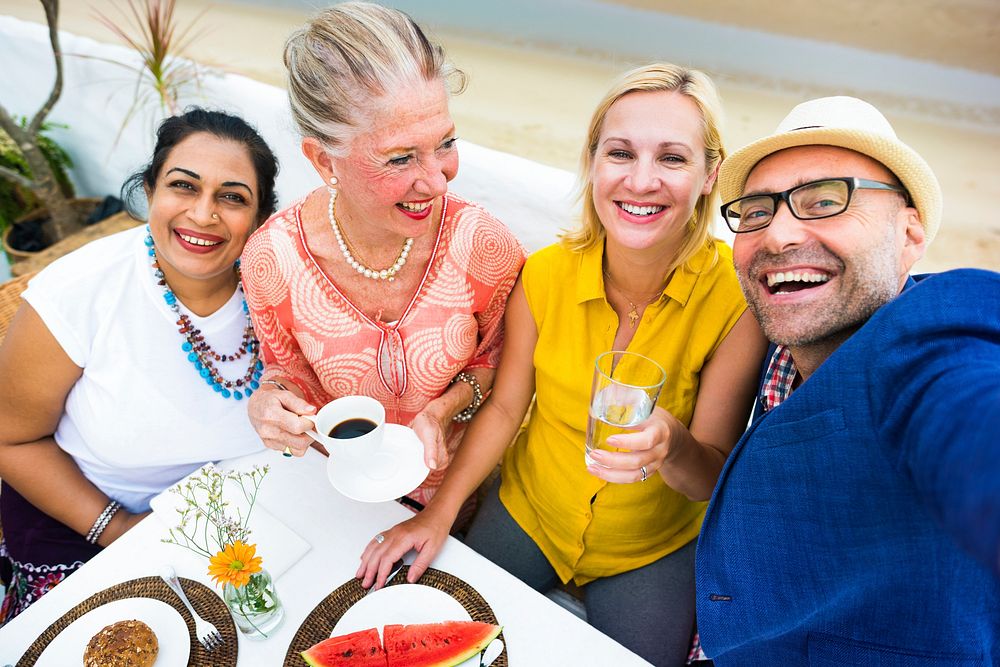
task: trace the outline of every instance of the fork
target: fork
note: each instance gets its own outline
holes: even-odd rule
[[[164,565],[161,570],[160,577],[182,601],[194,619],[196,635],[199,642],[206,650],[210,652],[222,645],[224,641],[216,626],[210,622],[203,619],[196,613],[183,590],[173,567],[169,565]]]

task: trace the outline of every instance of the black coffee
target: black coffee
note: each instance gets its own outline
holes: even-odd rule
[[[352,418],[343,421],[335,425],[330,431],[328,435],[333,438],[340,439],[350,439],[362,436],[370,432],[376,428],[377,424],[369,419],[361,418]]]

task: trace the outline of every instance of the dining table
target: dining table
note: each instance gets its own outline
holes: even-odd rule
[[[286,458],[270,450],[216,463],[222,470],[244,470],[256,465],[269,467],[255,501],[286,531],[295,536],[300,548],[276,576],[275,586],[285,611],[283,622],[264,639],[254,639],[235,631],[236,663],[239,667],[283,665],[297,631],[326,597],[355,577],[361,553],[374,536],[413,515],[413,511],[397,502],[358,502],[341,495],[328,480],[326,457],[312,449],[302,457]],[[431,564],[434,569],[456,578],[481,595],[502,627],[508,664],[513,666],[584,665],[625,667],[650,664],[451,536]],[[175,544],[163,542],[175,517],[157,510],[0,629],[0,666],[17,665],[38,637],[76,606],[98,593],[133,580],[157,576],[165,564],[173,567],[179,576],[220,591],[208,575],[207,560]],[[267,567],[268,553],[260,552]],[[255,535],[263,545],[265,535]]]

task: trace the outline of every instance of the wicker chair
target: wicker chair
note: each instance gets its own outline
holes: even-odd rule
[[[10,323],[21,302],[20,295],[26,289],[28,282],[35,274],[32,273],[10,280],[0,285],[0,343],[2,343]],[[0,525],[0,541],[3,536],[2,525]],[[0,581],[0,591],[7,582]]]
[[[31,273],[8,281],[0,285],[0,343],[2,343],[11,320],[19,307],[21,301],[20,296],[27,286],[28,282],[35,273]],[[0,539],[2,539],[2,526],[0,526]]]
[[[35,273],[31,273],[8,281],[0,285],[0,343],[2,343],[9,325],[21,302],[20,295],[27,286],[28,281]],[[0,526],[0,541],[3,536],[2,526]],[[0,586],[6,584],[0,579]]]
[[[21,302],[20,296],[27,286],[28,281],[34,276],[34,272],[8,281],[0,285],[0,343],[5,338],[6,332],[10,323]]]

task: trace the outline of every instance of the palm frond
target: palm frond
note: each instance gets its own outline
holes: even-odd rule
[[[201,79],[198,65],[183,59],[184,51],[201,32],[191,32],[204,13],[200,12],[190,24],[179,28],[175,19],[176,0],[127,0],[118,8],[122,19],[117,21],[95,9],[96,18],[136,53],[143,63],[137,72],[139,85],[146,84],[153,89],[164,112],[174,114],[178,112],[177,105],[182,89],[192,84],[199,88]],[[135,112],[140,100],[137,87],[135,102],[126,117],[125,125]]]

